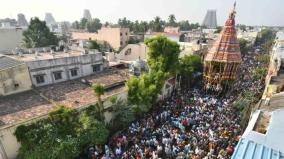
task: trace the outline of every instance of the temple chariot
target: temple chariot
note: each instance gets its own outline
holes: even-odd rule
[[[237,39],[237,33],[235,27],[235,16],[236,12],[235,9],[236,3],[234,7],[225,23],[225,25],[217,40],[215,42],[212,47],[207,54],[204,59],[204,76],[203,74],[204,82],[204,86],[206,91],[212,91],[221,93],[222,92],[226,92],[230,87],[236,78],[237,78],[238,68],[242,60],[241,56],[239,43]]]

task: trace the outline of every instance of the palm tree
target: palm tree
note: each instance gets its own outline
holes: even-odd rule
[[[176,19],[174,14],[170,14],[172,15],[169,15],[168,20],[168,24],[169,26],[173,26],[173,27],[177,26]]]
[[[93,88],[94,93],[97,97],[98,101],[97,108],[97,112],[99,115],[99,119],[103,121],[104,117],[103,113],[103,109],[104,109],[101,97],[104,93],[104,87],[100,84],[96,84],[92,85],[92,90]]]

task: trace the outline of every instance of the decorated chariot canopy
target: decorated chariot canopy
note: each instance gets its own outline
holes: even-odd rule
[[[241,62],[241,56],[239,43],[237,39],[237,33],[235,27],[235,16],[236,12],[235,10],[236,2],[233,9],[230,13],[229,17],[226,21],[222,31],[210,50],[208,52],[204,59],[204,73],[205,87],[208,89],[213,88],[219,91],[223,90],[223,86],[228,86],[237,76],[238,67]]]
[[[220,35],[213,45],[213,46],[206,55],[205,60],[207,62],[213,61],[217,62],[232,63],[241,63],[241,56],[239,43],[237,39],[237,33],[235,27],[235,16],[236,12],[235,11],[235,6],[234,8],[231,12]]]

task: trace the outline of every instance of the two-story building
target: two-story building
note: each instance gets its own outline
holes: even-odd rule
[[[99,42],[107,42],[113,49],[118,50],[121,48],[123,48],[128,44],[130,33],[129,28],[118,28],[120,27],[114,28],[108,27],[104,27],[99,30],[98,29],[98,33],[78,32],[72,32],[72,39],[74,40],[81,41],[96,40]]]
[[[50,52],[30,54],[25,54],[11,55],[12,58],[25,62],[28,67],[30,74],[31,80],[34,86],[40,86],[52,84],[65,81],[74,79],[86,76],[102,71],[104,67],[104,62],[103,58],[102,53],[98,52],[86,51],[77,51],[72,50],[64,52]]]

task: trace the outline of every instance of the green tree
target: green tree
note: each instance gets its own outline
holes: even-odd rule
[[[133,77],[128,80],[126,84],[128,88],[128,101],[130,105],[134,105],[134,111],[136,115],[140,115],[145,112],[149,111],[151,107],[153,102],[155,102],[155,101],[163,86],[166,78],[166,73],[165,73],[161,71],[156,71],[158,72],[151,72],[147,74],[144,74],[138,78],[137,77]]]
[[[244,56],[248,53],[249,49],[248,45],[248,41],[244,39],[240,39],[238,40],[239,42],[241,55]]]
[[[163,36],[158,36],[156,37],[151,39],[147,39],[145,42],[149,50],[148,51],[148,57],[147,62],[151,71],[155,71],[154,70],[158,71],[174,73],[176,70],[178,63],[178,59],[180,51],[180,49],[179,45],[175,42],[170,40]]]
[[[92,40],[88,41],[88,43],[87,48],[90,49],[95,49],[100,50],[100,46],[96,40]]]
[[[178,25],[179,25],[181,31],[187,31],[191,30],[190,25],[188,20],[184,21],[180,21]]]
[[[239,25],[239,27],[243,32],[248,30],[246,30],[246,25]]]
[[[114,112],[114,116],[112,120],[110,122],[111,125],[110,129],[114,132],[115,132],[122,129],[128,127],[131,122],[135,120],[134,111],[133,112],[133,107],[124,102],[120,100],[118,100],[114,105],[116,108]]]
[[[191,56],[186,56],[180,59],[179,62],[179,74],[181,75],[182,79],[182,83],[187,84],[185,85],[189,86],[193,78],[194,73],[198,72],[202,72],[202,64],[200,56],[196,55],[189,55]]]
[[[167,25],[170,26],[176,27],[177,25],[176,18],[174,14],[171,14],[170,16],[169,14],[168,21]]]
[[[24,44],[24,46],[28,48],[43,47],[51,45],[57,45],[58,43],[58,39],[49,29],[44,21],[40,21],[36,16],[36,18],[32,18],[29,25],[27,30],[23,32],[24,40],[23,38]]]
[[[165,23],[166,22],[162,21],[160,17],[156,16],[150,23],[150,29],[155,32],[163,32]]]
[[[123,28],[129,28],[132,32],[133,28],[133,24],[130,20],[126,19],[126,17],[123,18],[118,20],[118,25]]]
[[[78,157],[81,150],[91,144],[104,144],[106,143],[109,132],[103,123],[96,120],[90,111],[90,109],[84,110],[81,112],[61,106],[54,111],[50,113],[48,118],[42,119],[26,125],[20,125],[16,130],[14,134],[21,145],[19,152],[19,158],[26,159],[66,159]]]
[[[86,25],[86,29],[87,27],[88,32],[97,32],[100,28],[101,30],[102,24],[101,22],[100,19],[96,18],[92,20],[87,22]]]
[[[102,122],[104,120],[104,116],[103,112],[104,108],[103,103],[101,97],[104,93],[104,87],[102,85],[98,84],[94,84],[92,87],[95,95],[96,95],[98,100],[98,104],[96,105],[97,107],[97,111],[99,115],[98,120],[99,118]]]
[[[144,33],[148,31],[149,29],[149,25],[147,21],[141,21],[139,25],[141,25],[139,27],[139,31]]]
[[[80,29],[86,29],[88,21],[86,18],[82,18],[80,21],[79,25]]]
[[[77,21],[76,21],[72,23],[72,28],[75,29],[80,29],[80,23]]]
[[[264,29],[260,31],[257,36],[255,44],[259,46],[260,46],[266,42],[267,40],[274,39],[275,37],[275,33],[270,29]]]

